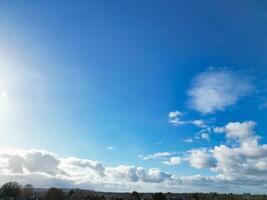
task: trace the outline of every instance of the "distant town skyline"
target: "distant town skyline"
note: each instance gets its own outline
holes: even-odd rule
[[[141,192],[203,192],[266,193],[267,185],[267,80],[267,61],[266,57],[267,41],[267,5],[265,1],[120,1],[4,1],[0,2],[0,184],[10,181],[16,181],[22,184],[30,183],[37,187],[83,188],[101,191],[123,192],[135,190]]]

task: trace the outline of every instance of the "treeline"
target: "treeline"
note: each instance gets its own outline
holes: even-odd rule
[[[107,193],[76,189],[72,190],[63,190],[59,188],[54,187],[47,190],[35,190],[33,186],[29,184],[23,186],[15,182],[10,182],[1,186],[0,191],[0,200],[267,200],[267,195],[255,195],[245,194],[241,195],[237,194],[201,193],[145,193],[139,193],[135,191],[131,193]]]
[[[22,186],[15,182],[9,182],[1,186],[0,191],[0,199],[34,199],[34,187],[30,184],[29,184]]]

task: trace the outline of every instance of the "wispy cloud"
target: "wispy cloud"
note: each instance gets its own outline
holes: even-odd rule
[[[208,141],[210,140],[210,136],[209,133],[205,132],[201,133],[201,138]]]
[[[171,157],[171,158],[163,162],[164,164],[169,165],[179,165],[180,164],[182,160],[181,157]]]
[[[190,96],[189,103],[190,107],[195,110],[203,114],[207,114],[225,110],[227,107],[235,105],[241,97],[248,95],[253,91],[253,87],[250,81],[246,78],[229,70],[210,70],[202,73],[195,77],[192,81],[192,85],[188,92],[189,98]]]
[[[193,143],[195,141],[191,138],[187,138],[183,140],[185,143]]]
[[[114,149],[114,147],[112,146],[107,146],[107,150],[111,150],[110,151]]]
[[[206,122],[203,120],[199,119],[195,120],[197,119],[191,120],[185,120],[183,119],[184,113],[183,113],[179,111],[171,111],[173,112],[169,112],[168,117],[170,123],[175,126],[189,124],[191,124],[201,128],[207,127]]]
[[[267,101],[266,101],[262,103],[258,106],[260,109],[267,109]]]
[[[157,152],[153,154],[143,155],[139,155],[138,157],[143,159],[144,160],[158,159],[161,158],[170,156],[174,154],[174,152]]]
[[[192,142],[203,140],[210,141],[210,135],[214,132],[216,131],[213,129],[216,129],[209,126],[205,126],[207,127],[205,128],[200,129],[197,133],[195,133],[194,137],[189,137],[183,140],[183,142],[188,143],[194,143]]]
[[[178,165],[182,162],[183,158],[179,156],[177,156],[178,152],[157,152],[157,153],[145,155],[139,155],[139,158],[142,158],[144,160],[150,160],[155,159],[153,160],[158,160],[164,164],[169,165]]]
[[[203,128],[207,127],[206,122],[203,120],[198,120],[200,119],[196,120],[192,120],[188,122],[198,127]]]
[[[8,96],[7,92],[4,90],[0,92],[0,97],[5,98]]]

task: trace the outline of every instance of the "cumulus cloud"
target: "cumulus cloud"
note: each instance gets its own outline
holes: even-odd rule
[[[138,181],[146,183],[160,183],[166,180],[170,180],[172,175],[168,173],[160,171],[159,169],[155,168],[154,168],[147,170],[141,167],[129,166],[121,165],[117,167],[107,167],[106,169],[106,173],[108,178],[115,181],[119,181],[126,180],[126,182],[138,182]]]
[[[239,177],[237,176],[249,177],[260,178],[261,175],[267,175],[267,144],[259,144],[259,137],[255,134],[254,129],[256,123],[252,121],[246,121],[242,123],[238,122],[230,122],[225,126],[220,128],[220,131],[224,130],[227,138],[228,139],[234,140],[235,143],[231,147],[224,145],[216,146],[213,150],[214,157],[217,161],[217,166],[213,170],[228,177]]]
[[[189,154],[188,161],[189,161],[191,166],[195,168],[210,168],[215,167],[216,164],[215,161],[212,156],[207,149],[194,149],[190,151],[190,156]]]
[[[220,145],[213,148],[207,149],[197,149],[191,150],[187,158],[191,166],[197,168],[206,168],[212,171],[217,173],[221,180],[227,180],[228,184],[232,182],[236,184],[239,180],[241,184],[247,184],[251,183],[256,184],[261,184],[267,179],[263,178],[267,176],[267,144],[259,144],[259,137],[256,135],[254,130],[256,123],[252,121],[246,121],[244,122],[230,122],[224,126],[216,128],[217,132],[224,133],[227,140],[231,140],[230,146],[225,144]]]
[[[6,167],[9,171],[11,173],[24,173],[28,172],[31,173],[36,172],[40,172],[45,173],[50,175],[54,175],[58,173],[62,173],[62,172],[58,167],[60,161],[56,155],[47,151],[37,150],[22,151],[15,149],[6,149],[1,152],[1,158],[2,162]]]
[[[84,175],[92,174],[90,175],[95,175],[95,174],[100,177],[103,177],[105,173],[105,169],[102,164],[97,161],[89,160],[85,159],[81,159],[73,157],[69,157],[67,158],[62,158],[60,159],[59,168],[61,168],[61,170],[71,175],[77,174],[78,175],[83,175],[85,174],[80,174],[79,170],[83,169],[84,170],[86,174]]]
[[[238,102],[239,99],[251,93],[253,87],[249,80],[231,71],[227,70],[210,70],[200,74],[192,80],[192,85],[188,92],[189,98],[190,96],[189,103],[190,107],[199,112],[205,114],[213,113],[216,111],[223,111],[227,107],[234,105]]]
[[[158,191],[158,187],[163,191],[196,191],[196,187],[198,191],[239,192],[254,192],[259,193],[266,190],[267,186],[267,144],[260,144],[260,140],[255,131],[256,122],[251,121],[243,122],[230,122],[223,126],[215,129],[226,136],[226,141],[232,141],[209,148],[198,148],[190,150],[181,156],[177,156],[172,152],[158,152],[147,157],[152,158],[160,158],[163,163],[169,165],[178,165],[184,162],[195,168],[211,170],[216,175],[208,176],[199,175],[185,176],[179,176],[162,171],[157,168],[146,169],[141,167],[125,165],[113,166],[105,166],[101,163],[97,161],[72,157],[61,157],[54,153],[36,149],[29,150],[13,149],[4,149],[0,150],[0,184],[11,180],[20,182],[22,184],[31,183],[37,187],[49,187],[53,186],[62,187],[77,187],[108,191],[129,191],[133,190],[144,191]],[[241,190],[239,186],[243,186]]]
[[[140,168],[139,166],[137,173],[142,181],[145,182],[156,183],[160,183],[164,181],[165,180],[170,180],[172,176],[171,174],[164,172],[156,168],[149,169],[147,172],[144,168]]]
[[[117,167],[107,167],[106,169],[106,173],[109,178],[110,179],[115,181],[117,180],[121,181],[122,180],[126,180],[128,182],[135,182],[139,181],[139,176],[137,174],[137,168],[133,166],[129,166],[121,165]]]
[[[224,129],[226,134],[227,138],[234,139],[243,140],[247,139],[251,137],[254,137],[254,132],[253,130],[256,124],[255,122],[251,121],[247,121],[242,123],[238,122],[231,122],[226,125]]]
[[[154,184],[160,183],[171,180],[172,176],[171,174],[164,172],[158,169],[152,168],[147,170],[141,167],[122,165],[114,167],[105,167],[101,162],[86,159],[82,159],[74,157],[70,157],[62,158],[53,153],[47,151],[39,150],[4,149],[0,151],[0,183],[4,183],[4,180],[15,180],[19,181],[23,184],[27,183],[31,183],[38,187],[48,187],[52,186],[69,187],[83,187],[87,188],[90,187],[102,189],[106,187],[109,187],[111,191],[119,189],[117,187],[129,184],[135,184],[144,185],[153,183]],[[165,153],[158,154],[158,156],[163,155]]]
[[[196,191],[208,192],[212,191],[223,192],[254,192],[258,193],[266,191],[267,173],[267,144],[259,144],[259,139],[254,130],[255,123],[250,121],[246,122],[231,122],[220,128],[224,131],[227,140],[232,140],[236,143],[231,146],[224,144],[210,148],[193,149],[182,157],[174,156],[170,153],[162,152],[155,153],[154,156],[162,158],[169,156],[165,163],[171,165],[177,165],[183,162],[187,162],[193,167],[199,169],[205,168],[214,172],[217,175],[207,176],[198,175],[186,176],[179,176],[162,171],[157,168],[146,169],[142,167],[131,166],[127,165],[111,166],[105,166],[101,163],[97,161],[72,157],[61,157],[51,152],[40,150],[32,150],[6,149],[0,150],[0,184],[11,180],[16,181],[22,184],[31,183],[37,187],[48,187],[55,186],[59,187],[78,188],[76,187],[106,191],[130,191],[134,190],[143,191],[158,191],[159,187],[163,191],[177,191],[181,192]],[[243,186],[241,190],[239,186]]]

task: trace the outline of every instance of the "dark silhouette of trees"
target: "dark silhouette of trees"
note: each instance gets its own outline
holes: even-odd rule
[[[68,193],[68,196],[69,198],[72,197],[72,196],[74,193],[73,189],[72,191],[71,189]]]
[[[21,191],[21,187],[18,183],[14,182],[10,182],[6,183],[2,186],[0,190],[1,196],[3,198],[13,198],[15,199],[21,196],[22,192]]]
[[[154,193],[152,197],[153,199],[154,200],[167,200],[166,196],[164,195],[166,194],[164,194],[160,192],[161,193]]]
[[[128,195],[127,199],[130,200],[141,200],[140,194],[138,192],[134,191]]]
[[[62,190],[54,187],[52,188],[50,188],[47,193],[47,200],[63,200],[64,198],[64,194]]]
[[[34,195],[34,188],[31,184],[27,184],[23,186],[22,190],[22,194],[24,198],[28,199],[32,199]]]
[[[63,190],[54,187],[47,190],[38,189],[37,188],[35,192],[32,185],[28,184],[22,187],[22,186],[15,182],[8,182],[0,187],[0,200],[56,200],[105,200],[105,198],[112,200],[162,200],[223,200],[267,200],[267,195],[259,195],[247,193],[239,194],[231,194],[233,193],[225,194],[212,192],[208,193],[203,193],[199,192],[193,193],[145,193],[139,193],[135,191],[131,193],[110,193],[96,192],[89,190],[74,189],[64,193]]]

